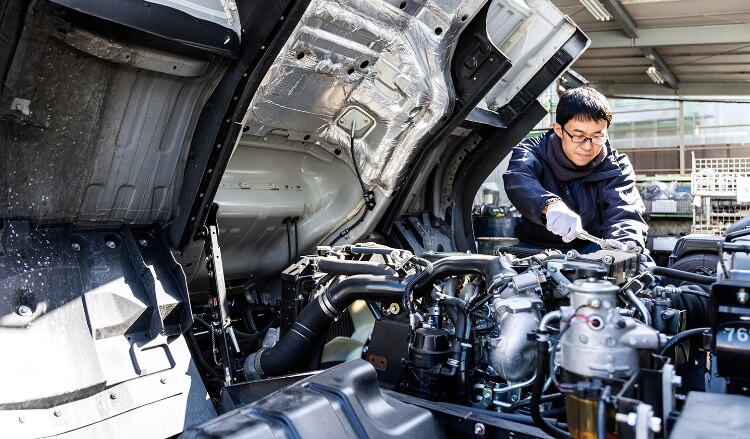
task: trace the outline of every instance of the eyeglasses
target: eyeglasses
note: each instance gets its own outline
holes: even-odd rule
[[[593,145],[604,145],[607,139],[607,136],[601,136],[589,137],[578,135],[572,135],[561,125],[562,130],[570,137],[572,142],[578,144],[582,144],[590,140]]]

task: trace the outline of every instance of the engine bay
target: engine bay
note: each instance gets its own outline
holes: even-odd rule
[[[747,430],[750,297],[750,243],[743,231],[702,245],[720,260],[702,275],[653,265],[643,253],[603,250],[593,253],[506,249],[494,255],[477,254],[471,220],[473,200],[484,180],[549,111],[539,100],[591,43],[571,19],[546,0],[390,0],[178,1],[10,0],[0,5],[2,88],[3,211],[0,220],[0,349],[6,356],[0,367],[0,425],[3,437],[22,438],[421,437],[725,437]]]
[[[691,395],[707,391],[712,397],[746,395],[743,344],[747,339],[743,305],[747,304],[743,268],[750,246],[742,239],[723,245],[724,265],[716,278],[656,266],[639,253],[604,250],[589,254],[548,250],[520,256],[509,253],[493,255],[429,252],[416,256],[409,251],[372,243],[318,247],[316,254],[304,256],[285,270],[278,286],[250,285],[222,292],[208,300],[217,305],[196,316],[193,330],[205,340],[197,354],[222,365],[201,372],[215,383],[213,397],[222,399],[221,389],[248,386],[290,374],[315,373],[355,359],[372,365],[382,391],[467,409],[467,413],[491,413],[492,417],[534,426],[554,437],[669,437],[674,430],[684,431]],[[220,349],[210,350],[207,333]],[[680,286],[661,282],[678,278]]]

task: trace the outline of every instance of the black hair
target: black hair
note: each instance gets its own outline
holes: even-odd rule
[[[605,120],[609,128],[612,118],[612,112],[607,99],[600,93],[591,87],[583,86],[566,91],[560,98],[556,112],[556,122],[562,126],[572,119],[579,119],[591,121],[600,121]]]

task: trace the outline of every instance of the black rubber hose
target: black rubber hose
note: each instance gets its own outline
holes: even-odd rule
[[[535,422],[529,415],[516,414],[501,412],[497,412],[490,410],[481,411],[481,415],[483,416],[520,423],[525,425],[536,426]],[[440,403],[441,408],[461,412],[466,412],[466,406],[445,402]],[[394,397],[398,398],[399,394],[395,392]],[[409,400],[401,399],[401,400],[406,402]],[[549,420],[555,422],[554,418]]]
[[[207,363],[202,355],[200,348],[191,329],[184,333],[191,355],[197,366],[202,372],[213,378],[217,378],[223,380],[223,376],[215,370]]]
[[[258,331],[257,325],[254,318],[252,314],[252,310],[250,306],[246,306],[242,311],[241,316],[246,328],[251,333],[257,333]]]
[[[199,324],[211,332],[215,331],[214,330],[213,326],[204,320],[200,318],[196,317],[193,317],[194,322],[195,322]]]
[[[339,316],[344,310],[356,300],[383,301],[396,301],[404,295],[405,285],[395,278],[383,276],[358,275],[346,278],[306,306],[290,330],[273,346],[250,355],[245,361],[244,370],[247,378],[252,380],[261,377],[282,375],[292,369],[307,355],[317,339],[324,336],[333,320]]]
[[[652,274],[666,276],[690,282],[708,285],[712,284],[716,282],[716,277],[702,275],[664,267],[653,266],[648,268],[648,269]]]
[[[375,262],[363,261],[338,260],[329,258],[321,258],[317,260],[318,270],[325,273],[337,275],[345,275],[350,276],[364,274],[368,275],[395,276],[396,272],[389,266]]]
[[[530,405],[530,399],[526,399],[513,404],[505,410],[505,413],[513,413],[521,408],[525,407]],[[565,394],[561,393],[557,393],[555,394],[543,395],[540,399],[540,403],[543,403],[560,400],[565,398]]]
[[[458,278],[453,277],[448,279],[445,283],[443,290],[443,293],[445,296],[454,297],[456,296],[457,288],[459,282]],[[458,312],[456,307],[448,306],[443,307],[450,320],[455,326],[458,316]]]
[[[419,281],[414,290],[415,296],[428,294],[433,284],[439,280],[451,276],[471,274],[481,275],[488,284],[495,276],[513,276],[517,274],[508,263],[506,257],[498,256],[465,254],[458,255],[452,254],[448,255],[433,253],[422,254],[422,258],[432,261],[433,269],[430,275]]]
[[[297,223],[299,219],[299,217],[295,217],[291,220],[294,225],[294,233],[295,247],[294,260],[296,260],[299,256],[298,227]]]
[[[283,220],[284,225],[285,223],[286,225],[287,232],[288,254],[288,265],[291,265],[292,261],[291,246],[291,242],[290,223],[291,219],[292,218],[288,217]]]
[[[546,418],[553,418],[558,416],[567,412],[567,408],[563,406],[564,407],[556,407],[541,413],[542,416]]]
[[[417,265],[423,267],[423,270],[411,277],[409,279],[406,286],[406,292],[411,293],[414,287],[418,284],[422,283],[425,278],[429,277],[432,273],[434,269],[432,262],[426,259],[416,257],[411,260]]]
[[[699,335],[711,328],[705,327],[700,328],[696,328],[681,332],[672,337],[664,346],[659,353],[660,356],[665,356],[672,348],[686,340],[694,336]]]
[[[535,422],[536,426],[552,437],[558,439],[571,439],[570,434],[559,429],[550,424],[542,415],[540,410],[541,400],[547,368],[548,354],[548,345],[546,341],[537,341],[537,375],[532,388],[532,394],[530,404],[532,418]]]
[[[446,295],[445,294],[441,295],[437,290],[433,290],[431,297],[435,300],[442,300],[447,309],[448,307],[457,308],[463,313],[468,313],[468,304],[463,300],[457,297]],[[457,317],[455,314],[451,320],[455,322]]]

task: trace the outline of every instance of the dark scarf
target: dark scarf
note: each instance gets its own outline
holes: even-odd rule
[[[584,166],[577,166],[567,157],[562,149],[561,140],[555,133],[551,133],[548,137],[546,149],[548,160],[555,176],[562,181],[570,181],[588,176],[603,162],[606,156],[606,144],[602,147],[599,154],[590,162]]]

